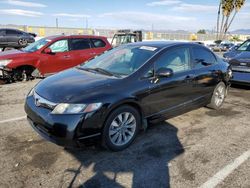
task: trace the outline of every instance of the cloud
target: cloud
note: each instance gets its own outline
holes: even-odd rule
[[[162,6],[175,5],[181,3],[181,1],[179,0],[163,0],[159,1],[155,1],[150,3],[145,4],[148,6]]]
[[[207,13],[216,12],[218,10],[218,6],[211,5],[197,4],[191,4],[183,3],[173,8],[173,10],[177,11],[188,12],[195,13],[200,12],[204,13],[209,12]]]
[[[39,17],[43,15],[43,13],[35,11],[24,10],[20,9],[0,9],[0,14],[9,15],[15,15],[29,17]]]
[[[99,15],[99,18],[103,19],[105,18],[108,22],[108,18],[111,23],[117,21],[115,22],[119,22],[119,24],[127,25],[127,27],[131,26],[139,28],[151,28],[152,24],[158,28],[163,29],[167,29],[165,28],[171,29],[172,27],[181,26],[180,28],[187,23],[188,23],[192,22],[196,20],[194,17],[182,16],[174,16],[170,15],[156,14],[144,12],[122,11],[124,12],[112,12],[106,13]]]
[[[8,0],[4,2],[4,3],[17,6],[30,7],[36,7],[41,8],[48,7],[44,4],[31,2],[18,0]]]
[[[58,17],[62,17],[77,18],[89,18],[90,16],[91,15],[79,14],[75,14],[63,13],[59,13],[57,14],[53,14],[53,16]]]

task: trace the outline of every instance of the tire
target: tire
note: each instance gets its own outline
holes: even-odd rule
[[[113,151],[119,151],[123,150],[129,146],[134,140],[138,132],[139,128],[141,125],[141,117],[139,112],[134,108],[130,106],[126,105],[127,106],[122,106],[114,110],[108,117],[105,123],[102,136],[102,143],[104,147]]]
[[[226,85],[222,82],[220,82],[216,87],[214,90],[211,100],[210,104],[208,104],[208,107],[216,110],[219,110],[222,106],[227,95],[227,90]]]
[[[26,47],[28,43],[26,39],[22,39],[22,38],[18,40],[18,44],[22,47]]]
[[[14,79],[16,81],[23,81],[25,78],[25,71],[22,69],[21,68],[14,70],[13,80]]]

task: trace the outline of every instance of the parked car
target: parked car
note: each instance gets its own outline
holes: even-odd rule
[[[221,50],[220,46],[217,44],[210,44],[207,46],[211,51],[216,52],[220,52]]]
[[[0,53],[0,76],[3,79],[8,81],[23,80],[25,77],[29,79],[33,76],[38,77],[44,77],[75,66],[88,60],[98,55],[99,55],[107,50],[111,49],[111,46],[105,37],[95,36],[75,35],[77,36],[54,36],[48,37],[41,39],[30,45],[25,48],[18,50],[13,50]],[[1,75],[2,70],[2,77]]]
[[[237,50],[240,46],[242,44],[236,44],[232,46],[229,50],[229,51],[233,51]]]
[[[36,37],[36,34],[32,33],[29,33],[15,29],[0,29],[0,48],[4,48],[3,49],[8,47],[15,48],[21,48],[25,47],[30,43],[36,42],[35,41],[34,37]]]
[[[220,50],[225,52],[226,51],[227,51],[232,47],[235,45],[232,43],[221,43],[219,47],[220,47]]]
[[[233,77],[231,80],[232,83],[248,85],[250,85],[250,40],[248,40],[239,46],[237,50],[234,50],[224,54],[224,58],[231,64],[233,73]]]
[[[227,94],[227,90],[231,73],[229,65],[214,54],[207,48],[197,44],[189,43],[161,42],[139,42],[121,46],[111,50],[98,57],[89,61],[85,64],[49,77],[42,81],[33,89],[29,93],[26,100],[25,109],[29,121],[34,129],[44,138],[62,146],[75,146],[81,143],[85,143],[92,139],[99,138],[106,148],[116,151],[123,150],[131,144],[138,133],[139,129],[147,127],[147,122],[169,118],[206,105],[214,109],[219,109],[222,105]]]

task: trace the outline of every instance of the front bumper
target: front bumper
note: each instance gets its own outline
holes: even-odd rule
[[[75,147],[82,143],[84,144],[100,138],[102,126],[104,121],[103,120],[102,113],[98,112],[87,114],[65,115],[61,115],[51,114],[51,110],[41,107],[36,107],[33,96],[26,98],[25,110],[27,114],[27,118],[29,122],[36,132],[45,139],[54,143],[61,146]]]
[[[10,80],[12,77],[13,73],[12,69],[8,69],[10,68],[0,66],[0,79],[3,80]]]
[[[229,81],[232,83],[246,85],[250,85],[250,72],[243,72],[233,71],[233,78]]]

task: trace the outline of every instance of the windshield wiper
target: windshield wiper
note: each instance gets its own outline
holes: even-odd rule
[[[94,71],[105,75],[119,77],[120,79],[121,76],[117,74],[115,74],[111,72],[101,68],[89,68],[77,67],[83,70],[90,71],[88,72]]]

